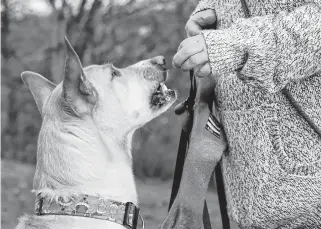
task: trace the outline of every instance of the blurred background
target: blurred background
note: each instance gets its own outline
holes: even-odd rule
[[[23,83],[20,77],[21,72],[27,70],[38,72],[55,83],[62,81],[65,53],[63,36],[68,37],[79,56],[84,66],[112,62],[118,67],[124,67],[144,59],[163,54],[166,58],[168,67],[171,67],[172,57],[181,41],[185,38],[184,25],[198,1],[173,0],[1,0],[1,134],[1,157],[2,193],[1,197],[2,217],[1,224],[3,229],[13,228],[17,223],[17,217],[26,212],[33,212],[34,198],[30,191],[32,187],[32,181],[36,160],[36,144],[38,132],[41,124],[41,118],[34,101],[30,93]],[[147,224],[147,228],[156,228],[166,215],[180,132],[180,123],[172,108],[167,112],[137,131],[133,144],[135,174],[138,178],[138,191],[140,196],[141,208]],[[188,76],[176,69],[171,69],[168,84],[171,88],[176,88],[179,92],[179,102],[187,96],[189,85]],[[218,212],[216,194],[209,193],[210,209],[214,228],[220,228],[220,217]]]

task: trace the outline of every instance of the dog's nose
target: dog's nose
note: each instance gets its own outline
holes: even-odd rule
[[[165,59],[163,56],[158,56],[148,60],[149,63],[152,64],[152,68],[150,65],[144,70],[144,77],[149,80],[157,81],[162,82],[166,80],[167,76],[167,71]]]
[[[157,66],[158,67],[162,70],[166,70],[166,62],[164,57],[162,56],[157,56],[153,58],[152,57],[151,62],[152,64]]]

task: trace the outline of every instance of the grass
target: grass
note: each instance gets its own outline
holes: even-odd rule
[[[13,229],[17,224],[17,218],[25,213],[33,214],[34,196],[30,191],[32,187],[32,183],[35,167],[31,165],[18,163],[8,160],[2,160],[1,165],[1,176],[2,180],[1,195],[1,229]],[[137,183],[141,211],[145,221],[145,228],[154,228],[156,229],[166,216],[170,193],[171,183],[148,179],[144,181],[138,180]],[[212,228],[215,229],[221,228],[220,216],[216,193],[210,191],[207,198],[212,224]],[[235,229],[238,227],[234,223],[230,229]]]

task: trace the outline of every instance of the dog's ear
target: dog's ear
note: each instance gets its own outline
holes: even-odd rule
[[[21,74],[22,79],[31,92],[38,108],[42,116],[42,111],[44,103],[56,86],[56,85],[51,82],[44,77],[37,73],[29,71],[26,71]]]
[[[66,59],[64,76],[63,83],[63,95],[66,100],[73,110],[81,112],[82,111],[87,110],[88,103],[94,105],[97,101],[97,92],[91,82],[89,81],[84,73],[82,65],[80,60],[77,54],[66,37],[65,38],[65,43],[67,51],[67,55]]]

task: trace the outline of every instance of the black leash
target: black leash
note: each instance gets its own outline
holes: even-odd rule
[[[169,206],[168,211],[169,211],[177,195],[181,181],[184,165],[185,160],[187,152],[189,145],[190,135],[192,130],[194,117],[194,108],[197,89],[196,79],[194,75],[194,71],[192,69],[190,72],[190,82],[191,86],[188,98],[183,102],[176,106],[175,111],[176,115],[180,115],[186,112],[187,116],[184,121],[183,124],[180,137],[179,145],[176,162],[174,175]],[[205,200],[203,211],[203,223],[205,229],[211,229],[210,218],[206,201]]]
[[[180,138],[177,156],[174,175],[168,211],[169,211],[176,197],[180,184],[185,160],[189,142],[191,132],[193,124],[194,111],[194,107],[197,89],[196,86],[196,81],[193,70],[190,71],[190,82],[191,86],[190,89],[189,96],[186,100],[175,107],[175,112],[178,116],[186,112],[187,116],[183,123]]]
[[[230,229],[230,221],[228,215],[227,208],[227,204],[224,186],[224,184],[221,166],[221,162],[220,162],[216,165],[215,170],[215,175],[217,192],[219,203],[220,210],[222,223],[222,228],[225,229]]]

